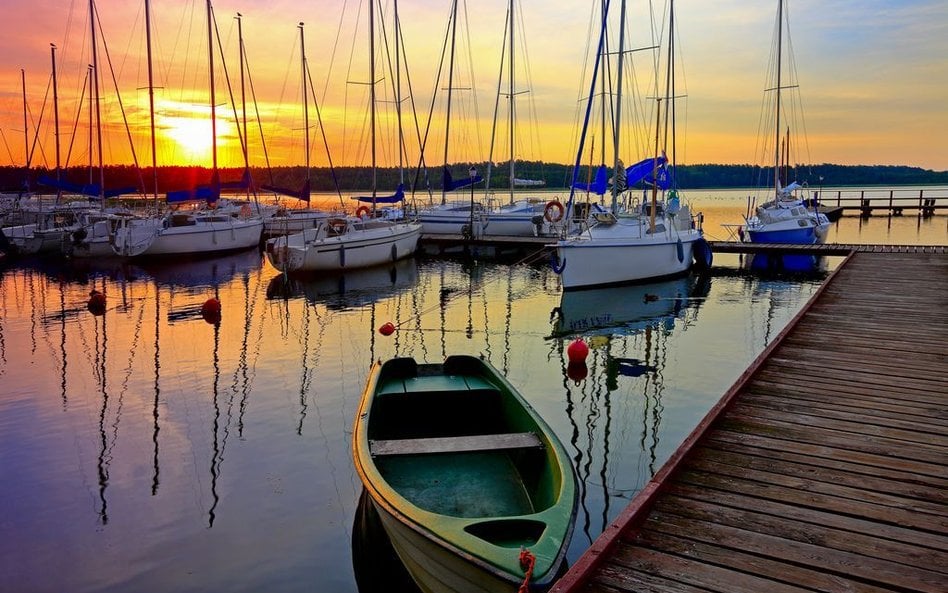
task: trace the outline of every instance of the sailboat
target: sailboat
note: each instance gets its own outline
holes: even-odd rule
[[[448,75],[446,101],[441,200],[439,204],[432,204],[418,208],[417,216],[426,235],[440,234],[462,235],[473,239],[482,236],[487,224],[487,213],[482,203],[474,199],[474,186],[484,180],[473,165],[469,168],[467,177],[456,178],[451,172],[448,164],[454,83],[456,38],[458,14],[456,0],[452,0],[450,23],[446,35],[445,46],[450,46],[448,61]],[[452,199],[448,199],[448,194],[465,188],[470,188],[470,197],[452,193]]]
[[[249,204],[234,210],[228,208],[190,209],[171,210],[163,215],[142,219],[123,219],[115,230],[112,239],[112,246],[116,254],[127,257],[219,253],[251,248],[259,244],[263,229],[263,219],[254,214]],[[200,199],[214,206],[219,201],[221,189],[230,185],[221,183],[218,175],[213,35],[214,18],[211,0],[206,0],[210,99],[212,138],[212,180],[210,186],[189,190],[170,192],[166,195],[166,201],[171,205]]]
[[[53,94],[53,99],[56,170],[55,178],[44,176],[40,177],[40,183],[48,184],[57,188],[55,204],[47,210],[42,199],[28,206],[24,203],[17,204],[20,222],[24,223],[3,228],[2,233],[6,242],[10,245],[11,249],[22,255],[29,255],[59,252],[62,245],[70,238],[73,231],[80,227],[83,215],[91,211],[99,211],[99,206],[89,201],[77,201],[67,204],[62,203],[62,190],[73,185],[62,180],[60,155],[58,90],[56,60],[56,46],[51,43],[51,79]],[[78,187],[76,192],[90,195],[100,195],[101,187],[90,184],[88,189]],[[24,75],[24,99],[25,97],[25,73]]]
[[[531,236],[549,233],[554,234],[567,222],[562,215],[562,205],[557,201],[536,197],[515,199],[515,188],[520,187],[536,188],[546,184],[543,180],[516,178],[516,96],[525,91],[516,91],[516,57],[515,46],[516,30],[515,0],[510,0],[508,5],[506,61],[507,79],[508,87],[506,95],[509,102],[508,117],[508,132],[510,163],[508,179],[509,183],[508,203],[488,209],[487,222],[484,231],[486,235],[520,236]],[[498,100],[495,107],[495,129],[501,89],[498,84]],[[488,160],[488,186],[491,178],[490,172],[493,155]],[[502,56],[501,79],[505,70]],[[490,151],[493,152],[493,138]]]
[[[806,188],[795,181],[787,183],[790,141],[788,128],[785,141],[781,142],[781,107],[782,91],[796,86],[783,86],[782,74],[783,48],[783,35],[785,16],[783,0],[778,0],[776,32],[776,84],[768,90],[774,91],[774,176],[770,187],[774,192],[771,199],[757,207],[753,216],[746,215],[743,229],[738,228],[745,241],[760,243],[811,244],[824,243],[831,223],[827,216],[819,211],[816,203],[810,203],[798,194]]]
[[[331,212],[314,208],[289,208],[281,206],[274,214],[266,219],[264,225],[264,236],[271,237],[299,233],[310,228],[314,228],[321,222],[333,217],[341,216],[339,212]],[[310,80],[305,48],[304,25],[301,21],[298,26],[300,34],[302,73],[302,104],[303,108],[305,140],[304,144],[306,177],[303,187],[296,191],[271,185],[263,185],[262,189],[272,191],[280,195],[291,197],[309,203],[311,198],[311,183],[308,88]]]
[[[667,193],[667,201],[658,199],[658,189],[673,188],[673,172],[666,169],[666,159],[659,149],[659,143],[662,102],[671,103],[671,120],[674,116],[674,34],[668,36],[668,70],[665,97],[657,102],[654,156],[626,170],[619,158],[625,43],[626,0],[621,1],[620,26],[613,142],[615,154],[614,180],[626,175],[637,167],[651,168],[651,199],[642,203],[641,207],[619,214],[618,199],[622,189],[619,182],[612,183],[612,212],[596,216],[584,231],[557,241],[555,247],[558,262],[554,267],[561,277],[563,290],[650,280],[683,274],[690,268],[694,258],[704,265],[710,265],[710,250],[687,205],[681,205],[676,188]],[[574,178],[566,211],[571,212],[577,189],[585,186],[577,180],[592,103],[608,22],[608,3],[602,15],[602,23],[584,124],[574,169]],[[669,31],[674,31],[673,0],[670,5]],[[606,183],[601,167],[596,182]]]
[[[265,247],[267,258],[273,266],[284,272],[299,272],[337,270],[374,266],[397,260],[414,254],[421,234],[421,225],[414,222],[372,218],[350,217],[337,217],[317,221],[315,227],[296,233],[268,240]],[[370,2],[368,11],[369,29],[370,99],[372,179],[371,197],[377,197],[376,174],[377,167],[376,156],[375,44],[374,2]]]

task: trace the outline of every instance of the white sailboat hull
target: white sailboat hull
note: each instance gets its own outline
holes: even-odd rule
[[[8,242],[15,251],[24,255],[58,252],[66,234],[64,229],[40,229],[36,223],[11,227],[7,227],[2,230]]]
[[[690,228],[683,230],[673,228],[648,234],[648,218],[634,218],[609,225],[597,225],[586,233],[557,242],[555,246],[561,269],[561,282],[564,290],[587,287],[611,285],[673,276],[687,271],[692,265],[694,243],[702,238],[701,232]]]
[[[421,234],[422,226],[416,223],[371,223],[360,229],[352,229],[337,236],[326,236],[323,227],[307,230],[302,233],[271,239],[266,246],[266,254],[271,264],[278,269],[290,272],[324,271],[341,270],[374,266],[397,260],[409,256],[415,252]]]
[[[184,224],[180,226],[166,225],[166,219],[151,219],[132,222],[115,230],[113,249],[117,254],[130,257],[139,256],[162,256],[188,254],[208,254],[247,249],[259,244],[263,228],[263,221],[257,217],[241,218],[226,216],[200,217],[196,215],[192,224]]]

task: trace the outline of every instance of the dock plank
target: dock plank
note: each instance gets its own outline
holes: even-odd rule
[[[871,247],[852,246],[851,254],[719,402],[654,477],[553,588],[553,593],[584,591],[665,591],[672,593],[703,591],[893,591],[942,592],[948,582],[948,372],[948,254],[943,247],[887,246],[872,254]]]

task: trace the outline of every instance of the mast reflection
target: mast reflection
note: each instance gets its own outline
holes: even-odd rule
[[[566,401],[566,413],[571,426],[570,442],[580,485],[580,505],[583,515],[582,524],[577,526],[589,544],[608,525],[616,502],[622,505],[655,473],[664,412],[665,370],[669,339],[677,326],[683,331],[693,322],[710,289],[710,276],[687,276],[666,281],[606,288],[564,292],[550,316],[556,356],[561,360]],[[569,362],[565,346],[580,337],[591,349],[585,362]],[[616,446],[630,438],[635,425],[639,426],[635,440],[637,447]],[[618,478],[634,479],[632,484],[617,483]],[[602,509],[594,519],[590,509]],[[638,461],[628,456],[637,449]]]

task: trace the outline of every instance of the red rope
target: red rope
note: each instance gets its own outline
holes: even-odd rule
[[[528,550],[524,548],[521,548],[519,557],[520,565],[525,571],[525,577],[523,582],[519,588],[517,593],[528,593],[529,589],[529,583],[532,576],[536,560],[535,556]]]

